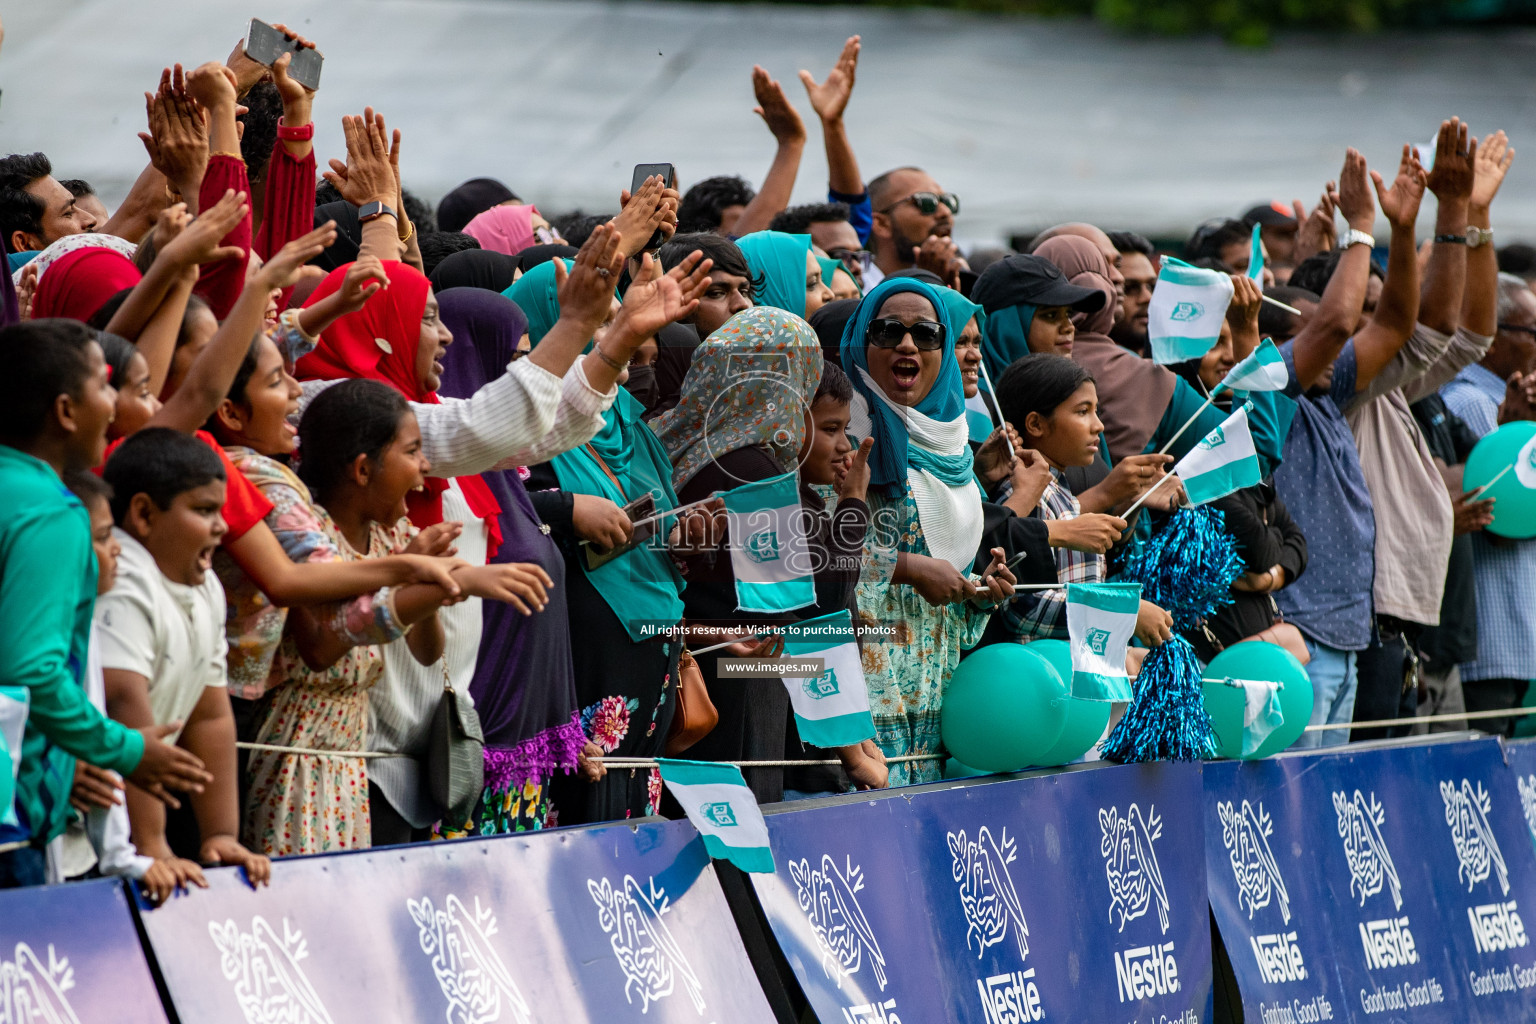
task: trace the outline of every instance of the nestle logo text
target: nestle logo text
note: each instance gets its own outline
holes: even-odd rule
[[[1497,952],[1527,946],[1529,941],[1515,900],[1468,907],[1468,914],[1477,950],[1481,953]]]
[[[1120,1002],[1173,994],[1179,990],[1178,968],[1174,956],[1174,944],[1170,942],[1157,945],[1142,946],[1115,953],[1116,976]]]
[[[1419,960],[1408,916],[1363,922],[1358,925],[1368,969],[1394,968],[1414,964]]]
[[[1297,932],[1291,932],[1250,936],[1250,944],[1262,977],[1267,985],[1303,980],[1308,976],[1297,940]]]
[[[1036,971],[1031,968],[1023,971],[990,976],[983,981],[976,981],[987,1024],[1030,1024],[1045,1019],[1037,984],[1033,981]]]

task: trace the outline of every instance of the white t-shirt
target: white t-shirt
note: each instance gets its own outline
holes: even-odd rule
[[[122,547],[115,586],[96,601],[95,618],[103,668],[137,673],[149,679],[149,698],[156,725],[186,720],[208,687],[226,686],[225,637],[226,601],[222,586],[213,571],[206,572],[202,585],[188,586],[172,582],[163,575],[150,552],[122,529],[113,530]],[[180,733],[166,738],[174,743]]]

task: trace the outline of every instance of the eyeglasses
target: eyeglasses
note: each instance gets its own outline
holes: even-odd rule
[[[1525,326],[1499,322],[1497,326],[1499,330],[1527,334],[1536,339],[1536,326]]]
[[[952,192],[938,193],[918,191],[877,212],[886,213],[905,202],[911,202],[922,215],[929,216],[936,213],[940,204],[948,208],[952,214],[958,215],[960,211],[960,198]]]
[[[879,318],[871,321],[867,329],[866,336],[868,343],[878,348],[891,349],[897,348],[909,333],[919,350],[929,351],[941,349],[946,341],[946,329],[944,325],[933,321],[918,321],[909,326],[894,318]]]
[[[873,265],[874,255],[870,250],[861,249],[834,248],[827,251],[829,256],[840,261],[851,274],[861,274],[869,269]]]

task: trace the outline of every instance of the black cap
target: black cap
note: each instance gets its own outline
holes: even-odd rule
[[[1011,255],[988,266],[975,283],[970,298],[989,312],[1017,305],[1062,306],[1084,313],[1096,312],[1104,307],[1108,299],[1102,290],[1072,285],[1060,269],[1044,257],[1033,255]]]
[[[1292,209],[1280,201],[1276,200],[1267,203],[1256,205],[1244,213],[1241,219],[1250,224],[1258,224],[1271,227],[1279,226],[1294,227],[1297,223]]]

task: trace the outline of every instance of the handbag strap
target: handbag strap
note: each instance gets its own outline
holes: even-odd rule
[[[614,485],[620,495],[627,497],[627,493],[621,483],[602,457],[598,453],[590,442],[583,446],[585,451],[591,455],[601,469]]]

